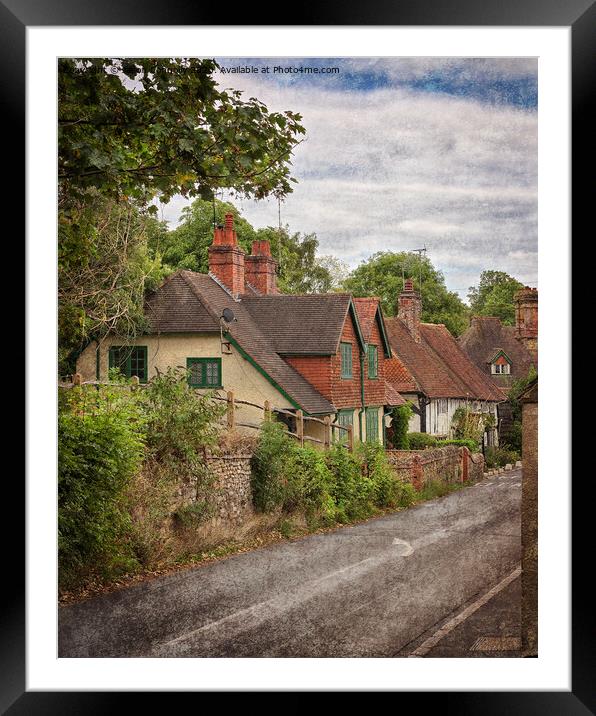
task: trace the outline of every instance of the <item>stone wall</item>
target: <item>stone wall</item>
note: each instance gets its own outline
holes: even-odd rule
[[[482,478],[484,466],[484,460],[482,454],[478,453],[472,454],[467,448],[450,445],[445,447],[420,450],[387,450],[387,457],[400,478],[411,482],[419,491],[427,483],[434,480],[449,482],[473,481]]]
[[[192,480],[181,485],[178,494],[178,505],[187,505],[200,501],[206,501],[209,506],[211,515],[210,522],[214,524],[230,524],[239,525],[253,515],[252,493],[251,486],[251,453],[239,452],[222,455],[207,454],[204,465],[201,469],[205,471],[205,476],[201,480],[206,487],[202,492],[197,490],[197,484],[198,480],[196,475]]]

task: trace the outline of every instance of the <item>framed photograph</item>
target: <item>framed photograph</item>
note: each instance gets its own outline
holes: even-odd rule
[[[10,714],[112,709],[113,691],[398,691],[431,698],[436,690],[460,713],[586,713],[595,707],[590,681],[590,613],[571,600],[571,314],[571,111],[576,149],[589,90],[595,9],[586,1],[546,10],[528,4],[378,9],[347,7],[339,14],[317,7],[303,26],[224,25],[209,12],[144,4],[142,18],[134,8],[78,3],[1,5],[4,67],[15,68],[2,93],[17,125],[23,113],[26,129],[27,369],[26,591],[16,592],[5,632],[2,706]],[[542,406],[538,413],[538,355]]]

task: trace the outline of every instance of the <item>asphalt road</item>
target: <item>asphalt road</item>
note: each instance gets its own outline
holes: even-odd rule
[[[514,570],[520,560],[520,470],[485,479],[478,484],[408,510],[335,531],[275,545],[152,580],[130,588],[59,609],[59,657],[376,657],[407,656],[419,641],[461,607],[486,592]]]

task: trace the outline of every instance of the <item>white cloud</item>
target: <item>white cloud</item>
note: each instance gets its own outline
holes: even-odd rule
[[[353,267],[376,251],[414,249],[426,244],[430,260],[445,273],[448,286],[463,296],[484,269],[505,270],[526,282],[535,283],[537,271],[536,183],[537,113],[505,105],[494,106],[464,97],[389,87],[367,91],[332,91],[321,77],[311,83],[281,85],[250,76],[226,76],[224,81],[264,101],[271,110],[291,110],[301,112],[308,139],[295,150],[294,172],[300,183],[282,205],[282,220],[293,231],[318,234],[321,254],[334,254]],[[237,201],[245,216],[256,226],[277,225],[277,201]],[[411,62],[407,69],[412,76],[426,72],[439,61],[424,58]],[[475,72],[488,76],[503,70],[502,60],[491,60],[477,66]],[[175,223],[185,200],[174,200],[164,211],[164,217]],[[511,63],[508,72],[522,74],[535,66],[535,60],[527,60],[527,65]],[[379,60],[387,71],[396,70],[389,60]]]

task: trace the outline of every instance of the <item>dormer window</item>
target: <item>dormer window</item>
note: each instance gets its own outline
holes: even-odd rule
[[[491,364],[491,373],[494,375],[510,375],[511,371],[511,363],[508,357],[501,351],[492,359]]]

